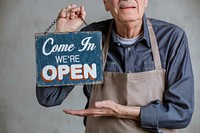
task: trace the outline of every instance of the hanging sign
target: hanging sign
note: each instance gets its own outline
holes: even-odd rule
[[[96,32],[83,32],[63,33],[59,33],[37,34],[35,36],[36,62],[37,76],[36,80],[38,86],[42,87],[49,86],[59,86],[72,85],[95,84],[99,84],[103,82],[102,61],[102,52],[101,43],[102,38],[101,36],[101,32],[94,31]]]

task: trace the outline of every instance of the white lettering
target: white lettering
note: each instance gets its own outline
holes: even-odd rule
[[[86,51],[93,51],[96,47],[97,46],[93,43],[90,43],[90,41],[92,37],[88,37],[84,38],[81,42],[81,46],[82,44],[83,48],[78,50],[79,52]]]
[[[75,65],[71,65],[71,77],[69,77],[73,80],[83,79],[82,70],[82,65],[80,64],[73,64]]]
[[[63,56],[55,56],[56,62],[59,63],[67,63],[68,57],[70,56],[65,55]]]
[[[70,60],[71,64],[73,61],[74,63],[77,62],[75,63],[80,62],[80,60],[79,55],[70,55]]]
[[[58,79],[60,82],[63,78],[63,76],[67,75],[70,71],[70,69],[68,65],[59,65],[58,68]]]
[[[57,71],[55,67],[51,65],[48,65],[44,67],[42,71],[42,76],[43,80],[47,81],[45,82],[50,82],[54,80],[55,79],[57,75]]]
[[[84,79],[89,79],[87,78],[93,79],[97,78],[97,74],[96,65],[94,62],[91,66],[91,68],[88,64],[84,64]]]
[[[96,64],[94,63],[90,66],[87,64],[74,64],[70,66],[66,65],[58,65],[57,68],[51,65],[48,65],[43,68],[42,71],[41,76],[42,74],[42,80],[46,82],[51,82],[57,78],[58,81],[62,81],[64,78],[64,76],[69,76],[70,80],[86,80],[88,79],[93,80],[97,78],[97,73]]]
[[[75,47],[74,44],[54,44],[54,39],[53,38],[49,38],[44,42],[42,50],[43,54],[47,56],[51,54],[51,53],[58,52],[69,52],[73,51]],[[49,41],[50,41],[50,44],[54,46],[50,48],[52,49],[48,52],[45,51],[46,47],[46,46]]]
[[[48,38],[50,39],[47,39],[43,45],[42,51],[45,56],[46,54],[46,56],[51,54],[51,50],[48,54],[45,50],[46,46],[49,40],[50,42],[51,40],[51,44],[55,43],[54,42],[53,38]]]

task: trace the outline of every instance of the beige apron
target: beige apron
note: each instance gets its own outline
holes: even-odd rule
[[[155,100],[159,100],[162,101],[164,91],[165,87],[165,70],[162,69],[161,64],[157,43],[153,29],[151,24],[148,19],[148,27],[149,31],[153,57],[155,65],[155,70],[136,73],[130,73],[108,72],[104,72],[104,83],[101,85],[93,85],[90,99],[89,103],[89,107],[92,107],[96,101],[109,100],[113,100],[113,101],[122,105],[133,106],[144,106]],[[111,117],[94,117],[88,116],[86,123],[86,129],[85,133],[149,133],[140,127],[139,123],[133,120],[129,119],[122,119]],[[107,56],[111,33],[112,25],[111,23],[108,33],[103,50],[103,58],[104,62],[103,68],[105,68],[105,64],[107,59]],[[164,133],[171,133],[175,132],[175,130],[161,129]]]

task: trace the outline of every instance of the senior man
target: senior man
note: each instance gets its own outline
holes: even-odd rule
[[[193,113],[194,105],[194,90],[193,75],[186,34],[181,28],[172,24],[158,20],[145,17],[145,10],[148,4],[148,0],[104,0],[105,9],[111,13],[114,19],[105,20],[100,22],[92,23],[81,30],[84,31],[102,31],[103,58],[104,80],[104,84],[84,85],[84,92],[88,99],[86,109],[78,110],[72,110],[64,109],[64,113],[68,114],[86,117],[86,133],[135,133],[158,132],[171,133],[176,132],[176,129],[185,128],[190,122]],[[59,13],[59,20],[56,27],[56,32],[73,32],[78,30],[86,17],[86,13],[83,6],[79,7],[75,5],[69,5]],[[61,104],[75,86],[61,86],[59,87],[52,87],[44,88],[36,87],[37,92],[37,96],[39,103],[45,106],[53,106]]]

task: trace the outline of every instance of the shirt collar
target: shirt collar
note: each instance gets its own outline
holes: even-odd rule
[[[149,47],[151,47],[150,42],[149,33],[148,29],[147,20],[146,16],[144,15],[142,20],[143,22],[142,29],[143,27],[143,38],[142,36],[140,40],[144,40],[147,42],[145,44]],[[115,36],[114,39],[112,34],[112,42],[117,43]],[[115,26],[113,25],[114,30],[115,28]]]

